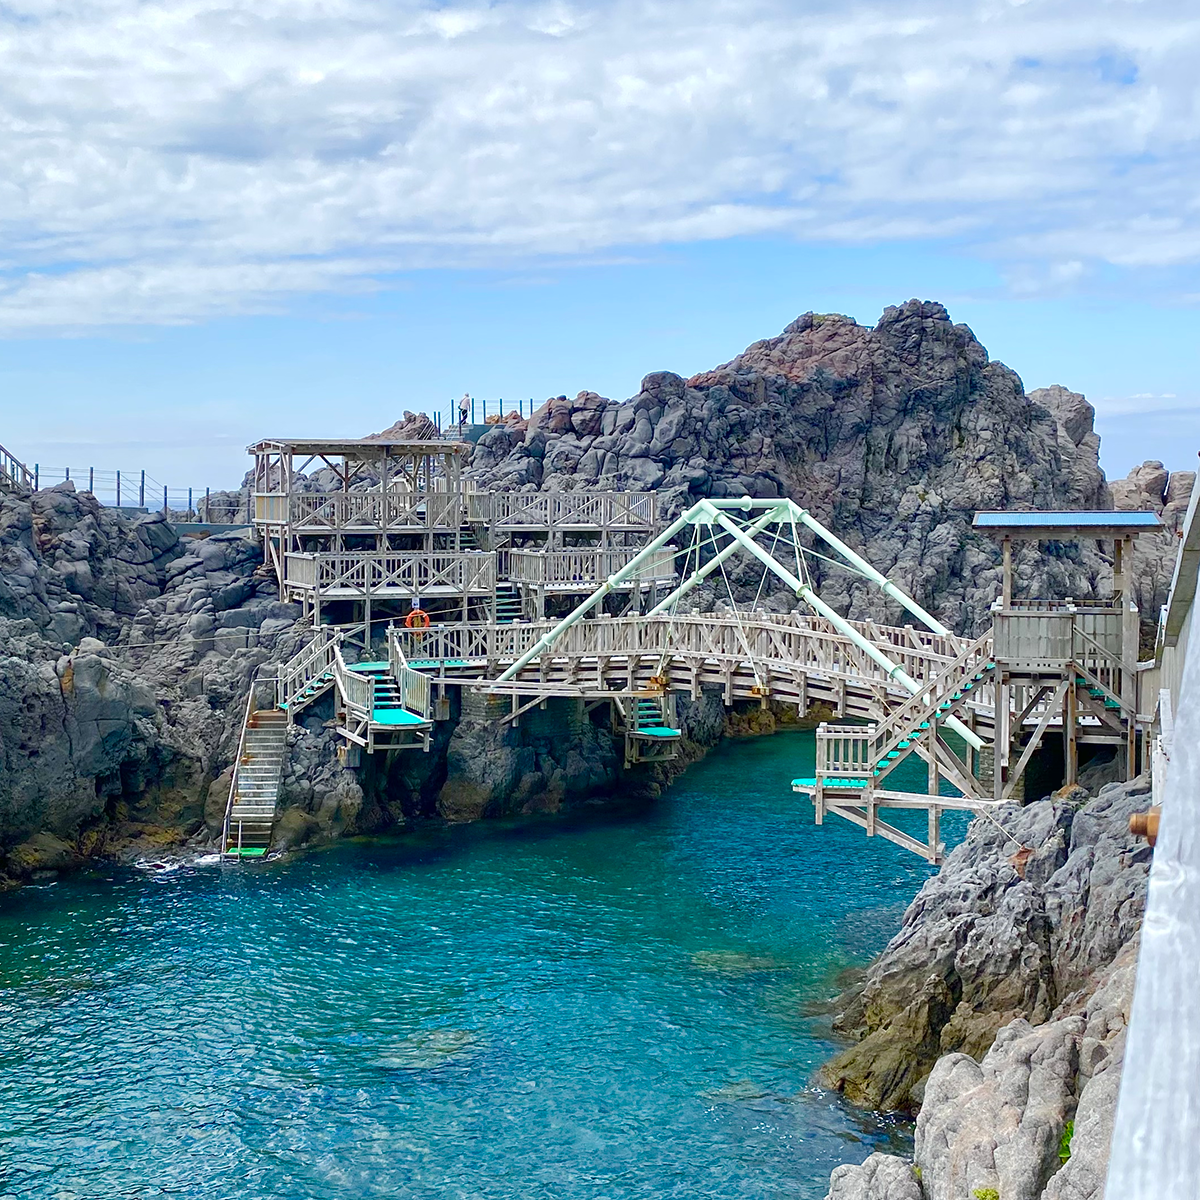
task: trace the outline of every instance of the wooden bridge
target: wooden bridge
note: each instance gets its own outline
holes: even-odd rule
[[[255,516],[284,598],[299,601],[318,630],[317,649],[280,669],[278,706],[288,714],[336,689],[339,730],[354,754],[427,746],[430,723],[449,718],[455,688],[510,697],[504,722],[553,697],[574,697],[589,710],[606,703],[629,765],[673,755],[679,735],[672,697],[717,692],[725,703],[794,704],[801,716],[822,705],[832,718],[817,730],[816,775],[793,782],[795,791],[811,796],[818,823],[832,812],[938,862],[940,812],[957,806],[980,811],[1019,796],[1027,767],[1048,733],[1063,737],[1067,780],[1075,779],[1080,745],[1115,746],[1132,772],[1138,755],[1137,615],[1121,572],[1133,534],[1158,523],[1152,514],[981,514],[981,522],[1003,540],[1004,585],[991,628],[979,638],[955,635],[802,508],[787,499],[702,500],[663,527],[653,493],[480,492],[463,473],[463,447],[451,442],[272,440],[255,445]],[[1058,535],[1113,538],[1118,572],[1111,600],[1013,600],[1011,540]],[[809,581],[808,556],[820,542],[826,559],[866,579],[914,622],[904,625],[848,621],[825,603]],[[802,608],[782,615],[736,600],[722,565],[736,552],[784,584]],[[682,599],[709,578],[724,581],[730,596],[723,612],[688,615]],[[880,819],[880,810],[917,806],[928,810],[928,836],[923,842]],[[928,790],[917,796],[891,786],[897,766],[914,757],[924,764]],[[314,461],[333,473],[335,490],[313,491],[301,471]],[[399,629],[406,605],[428,610],[431,629]],[[357,638],[368,662],[348,665],[341,652]],[[386,660],[375,649],[379,626],[386,629]],[[391,703],[390,727],[380,716],[379,696]]]

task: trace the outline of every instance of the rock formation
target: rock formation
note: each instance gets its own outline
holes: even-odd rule
[[[667,371],[648,375],[637,397],[618,404],[589,392],[548,401],[528,422],[512,421],[482,437],[471,471],[481,483],[500,488],[597,488],[656,489],[669,516],[701,497],[791,495],[951,626],[964,631],[980,627],[999,588],[998,548],[970,530],[975,510],[1006,507],[1081,508],[1110,506],[1089,404],[1060,388],[1026,396],[1017,375],[987,354],[967,326],[954,324],[940,304],[912,301],[886,311],[873,330],[842,316],[803,315],[777,337],[756,343],[731,362],[686,380]],[[1068,548],[1051,557],[1030,545],[1018,553],[1018,573],[1028,594],[1095,594],[1109,568],[1093,547]],[[835,570],[818,581],[825,598],[851,617],[892,615],[865,581]]]
[[[590,392],[550,400],[528,420],[513,412],[480,439],[470,469],[479,482],[499,488],[655,488],[669,517],[698,496],[793,495],[958,630],[980,627],[999,586],[997,548],[969,528],[978,507],[1152,505],[1174,530],[1193,480],[1150,463],[1110,489],[1099,469],[1092,410],[1083,397],[1056,386],[1025,395],[1019,380],[935,303],[912,301],[886,311],[873,330],[844,317],[809,314],[724,365],[687,380],[665,371],[647,376],[637,397],[618,404]],[[42,834],[57,839],[46,860],[93,852],[121,834],[164,838],[211,830],[222,808],[245,690],[257,666],[293,653],[305,635],[293,607],[280,603],[255,542],[236,533],[185,543],[161,516],[130,520],[66,485],[31,496],[0,495],[0,852]],[[548,808],[603,793],[623,778],[605,733],[563,712],[554,734],[530,720],[501,730],[467,710],[439,726],[436,752],[347,773],[338,765],[327,711],[317,707],[296,728],[284,787],[280,840],[386,827],[418,814],[453,819]],[[1029,593],[1086,595],[1104,587],[1108,564],[1095,547],[1061,548],[1050,554],[1028,545],[1018,555],[1017,570]],[[829,601],[851,616],[892,616],[879,593],[856,576],[818,564],[816,582]],[[1174,546],[1170,530],[1141,553],[1136,576],[1146,612],[1161,604]],[[997,992],[988,1014],[961,1031],[963,1047],[991,1034],[1002,1013],[1001,990],[980,978],[967,988]],[[707,700],[688,716],[691,754],[721,734]],[[213,498],[216,518],[247,520],[248,487]],[[428,418],[409,413],[378,436],[427,437]],[[329,470],[315,472],[300,486],[320,491],[340,484]],[[735,718],[736,729],[766,727],[768,712]],[[732,559],[733,587],[754,587],[756,570],[741,579]],[[666,775],[646,771],[639,785],[652,792]],[[771,607],[792,607],[782,591],[761,601]],[[702,587],[691,599],[703,605],[718,599]],[[33,852],[11,859],[25,872]],[[932,1009],[926,1026],[944,1024]],[[943,1022],[957,1031],[966,1017]]]
[[[914,1166],[876,1154],[860,1167],[841,1167],[831,1181],[830,1200],[956,1200],[982,1194],[1024,1200],[1101,1200],[1151,851],[1128,833],[1128,817],[1149,806],[1149,783],[1141,778],[1129,784],[1107,784],[1094,799],[1077,787],[1021,809],[1011,805],[996,814],[1000,826],[981,816],[907,910],[900,930],[857,987],[842,998],[839,1026],[862,1039],[822,1069],[822,1078],[856,1102],[885,1109],[918,1107]]]

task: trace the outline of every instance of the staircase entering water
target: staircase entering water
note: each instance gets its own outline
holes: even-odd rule
[[[287,752],[288,715],[277,707],[259,708],[264,689],[258,680],[251,687],[233,774],[222,839],[222,852],[227,857],[235,859],[262,857],[268,850],[275,819],[281,780]]]
[[[341,653],[342,633],[320,628],[311,642],[289,661],[251,681],[223,828],[222,855],[237,860],[262,857],[270,847],[288,744],[288,730],[299,713],[331,691],[337,692],[337,732],[357,753],[429,747],[431,695],[428,680],[392,654],[387,661],[346,664]]]

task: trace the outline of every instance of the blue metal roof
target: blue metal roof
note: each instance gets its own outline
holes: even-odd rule
[[[1160,518],[1153,512],[1112,511],[984,511],[975,513],[973,524],[975,528],[1022,528],[1039,529],[1091,527],[1102,528],[1121,528],[1135,531],[1161,528]]]

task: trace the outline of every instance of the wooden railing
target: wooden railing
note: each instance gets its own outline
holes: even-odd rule
[[[895,684],[884,670],[852,642],[819,617],[760,615],[740,618],[715,616],[606,618],[582,621],[566,630],[540,658],[548,663],[562,660],[660,658],[672,664],[711,663],[726,667],[751,665],[764,672],[791,678],[810,673],[895,691]],[[436,625],[425,631],[397,630],[398,643],[409,661],[449,661],[497,666],[515,661],[554,627],[553,621],[493,625]],[[931,634],[932,646],[900,629],[898,637],[882,639],[885,652],[913,678],[920,681],[931,679],[963,651],[965,639]],[[537,671],[540,659],[535,659],[527,670]]]
[[[561,528],[651,530],[656,525],[656,497],[654,493],[618,492],[494,492],[473,494],[468,498],[471,521],[500,529],[557,529]]]
[[[339,647],[335,647],[333,667],[337,686],[342,700],[348,713],[361,721],[369,721],[374,708],[375,681],[362,674],[350,670],[346,664]]]
[[[816,771],[818,779],[836,785],[840,781],[853,780],[860,783],[871,779],[875,760],[871,746],[873,729],[869,727],[825,723],[818,727],[816,741]]]
[[[418,596],[442,587],[452,594],[493,592],[496,579],[496,559],[494,554],[482,552],[450,552],[416,553],[395,551],[387,552],[288,553],[285,558],[285,585],[323,593],[340,590],[362,593],[390,590]]]
[[[640,552],[636,548],[614,549],[579,548],[565,551],[544,551],[516,549],[505,552],[505,576],[513,582],[559,588],[579,585],[583,589],[597,586],[626,565]],[[666,581],[675,578],[675,550],[668,548],[657,552],[639,574],[639,579],[646,581]]]
[[[255,520],[265,524],[291,524],[293,531],[302,533],[335,530],[443,529],[456,530],[465,522],[470,493],[435,491],[431,492],[389,491],[318,493],[256,493],[255,498]]]
[[[547,530],[565,528],[648,531],[656,528],[656,498],[653,493],[611,492],[501,493],[477,492],[468,487],[458,490],[409,491],[405,490],[346,492],[259,492],[254,495],[255,520],[265,524],[290,524],[295,532],[343,529],[383,530],[413,528],[454,530],[467,523],[506,529]]]
[[[320,628],[311,642],[286,663],[280,666],[278,676],[278,705],[288,705],[289,719],[293,714],[294,700],[312,681],[334,668],[336,653],[342,642],[342,634],[338,631]]]

